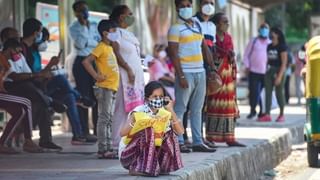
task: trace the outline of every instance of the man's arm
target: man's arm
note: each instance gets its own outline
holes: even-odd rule
[[[22,55],[22,59],[18,61],[22,61],[22,66],[19,72],[17,74],[17,69],[15,69],[14,63],[11,61],[9,61],[11,67],[10,67],[9,71],[8,78],[13,80],[14,81],[32,80],[34,79],[41,78],[48,79],[52,77],[52,75],[50,71],[45,71],[43,70],[38,73],[32,73],[32,72],[29,66],[25,60],[23,56]]]
[[[11,72],[8,76],[8,78],[13,80],[14,81],[18,81],[31,80],[39,78],[43,78],[48,79],[52,77],[51,73],[47,71],[42,71],[38,73],[21,73]]]
[[[188,88],[188,83],[184,74],[181,67],[180,58],[178,57],[178,53],[179,43],[175,42],[169,42],[168,45],[169,52],[169,56],[173,63],[175,68],[176,75],[179,80],[180,86],[183,88]]]
[[[96,57],[93,55],[91,54],[83,60],[82,63],[87,72],[98,82],[101,82],[105,80],[107,78],[103,76],[102,75],[97,73],[93,67],[92,64],[92,62],[96,60]]]
[[[216,68],[215,67],[214,65],[212,53],[210,51],[208,47],[204,41],[203,39],[202,44],[202,52],[204,60],[211,68],[212,70]]]

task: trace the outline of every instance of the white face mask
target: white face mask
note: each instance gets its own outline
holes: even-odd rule
[[[215,12],[215,7],[211,4],[205,4],[202,8],[202,13],[208,16],[210,16],[214,14]]]
[[[191,18],[192,18],[193,14],[193,9],[190,7],[185,7],[187,8],[183,8],[179,9],[179,15],[182,19],[183,17],[183,20],[187,20]]]
[[[114,42],[118,40],[119,38],[119,34],[115,32],[111,32],[109,33],[108,33],[107,37],[110,41]]]
[[[47,42],[43,42],[38,45],[38,49],[41,53],[42,52],[46,51],[48,47]]]
[[[302,60],[304,60],[306,56],[306,55],[305,51],[299,50],[298,54],[298,58]]]
[[[161,58],[161,59],[166,57],[167,55],[167,53],[166,52],[162,50],[162,51],[159,52],[159,58]]]

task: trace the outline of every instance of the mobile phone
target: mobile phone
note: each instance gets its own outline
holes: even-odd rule
[[[168,105],[170,103],[169,98],[170,97],[165,97],[163,100],[163,102],[164,106]]]
[[[164,106],[168,105],[169,103],[169,101],[168,100],[164,100]]]
[[[62,50],[61,48],[58,54],[59,59],[60,58],[63,52],[63,48]]]

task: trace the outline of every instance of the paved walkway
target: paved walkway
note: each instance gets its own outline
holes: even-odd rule
[[[305,120],[305,112],[304,108],[298,107],[289,107],[286,109],[287,121],[282,124],[273,122],[269,123],[258,123],[253,120],[247,120],[244,118],[248,112],[248,107],[241,105],[240,108],[242,117],[238,122],[238,126],[236,129],[236,136],[240,142],[244,143],[249,147],[243,148],[229,148],[224,144],[220,144],[216,153],[198,153],[182,154],[182,158],[184,163],[184,168],[167,176],[162,176],[157,179],[257,179],[266,170],[271,169],[289,155],[293,137],[290,128],[297,126],[302,127]],[[97,148],[95,145],[91,146],[74,146],[70,145],[70,134],[55,131],[54,141],[63,146],[64,150],[60,153],[51,153],[35,154],[23,153],[16,155],[0,155],[0,179],[33,179],[50,180],[61,179],[65,180],[84,179],[150,179],[141,177],[131,177],[126,170],[122,168],[118,160],[97,160],[96,155]]]

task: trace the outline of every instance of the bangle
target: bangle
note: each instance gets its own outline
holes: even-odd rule
[[[177,121],[172,121],[171,124],[173,125],[179,123],[180,121],[175,120]]]
[[[129,126],[133,128],[134,126],[131,121],[129,124]]]
[[[181,78],[179,79],[185,79],[185,76],[183,75],[179,77]]]

